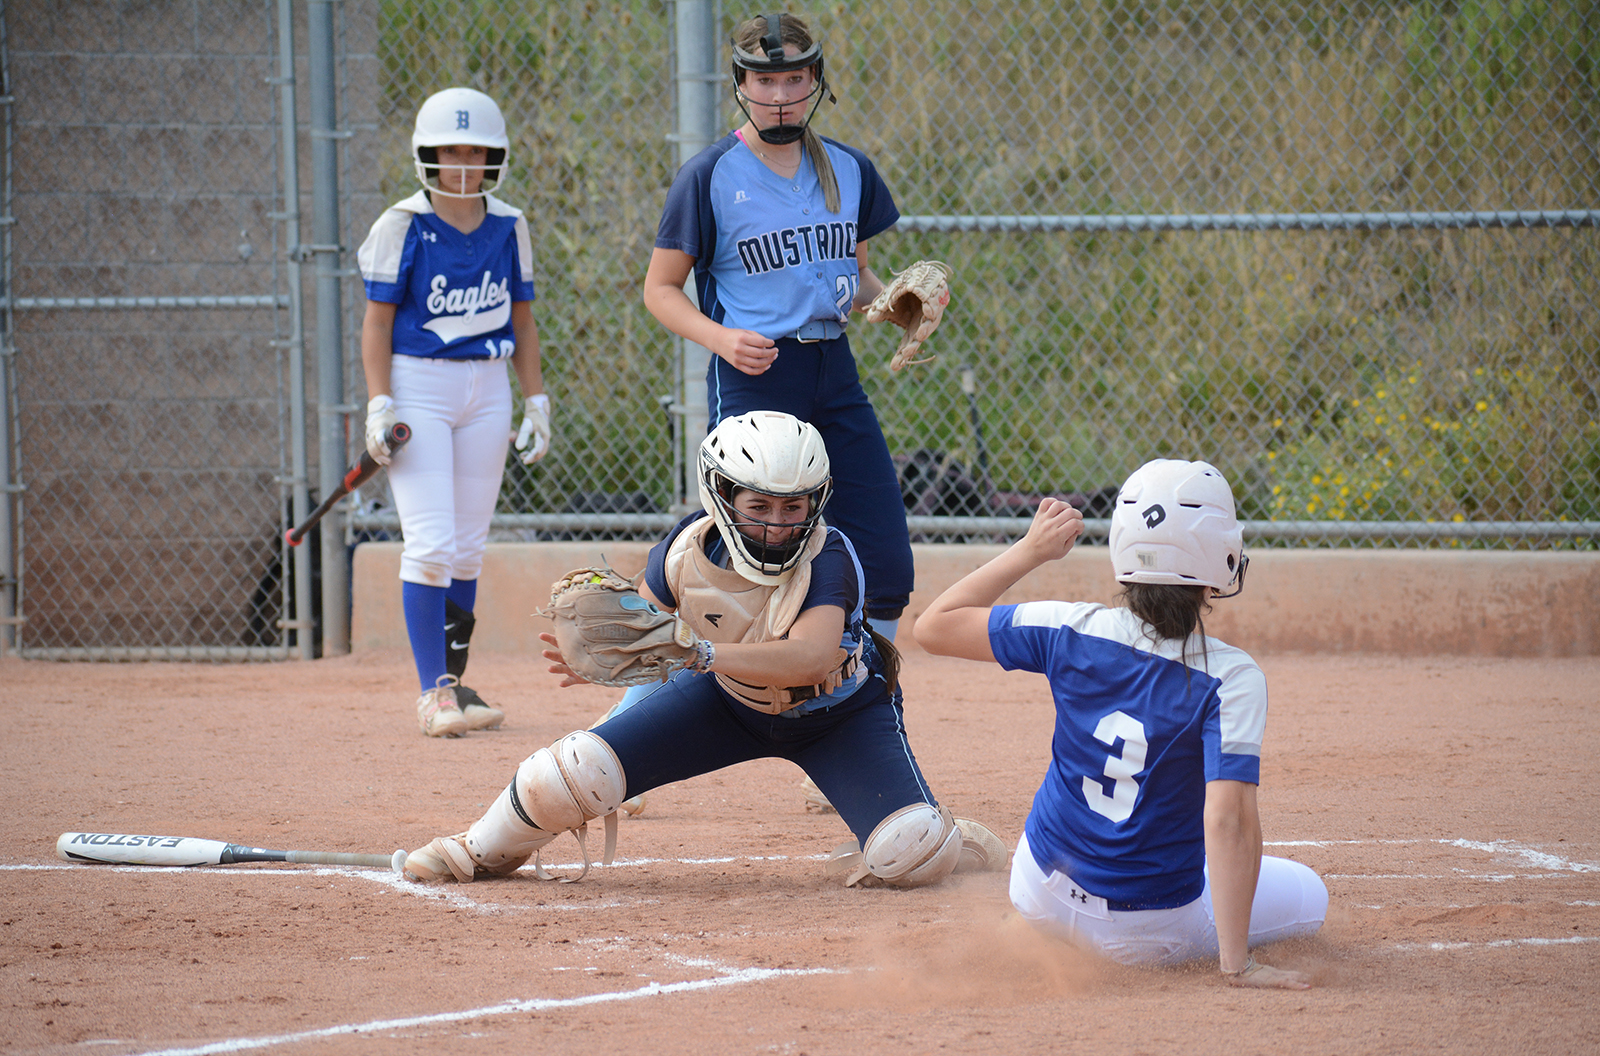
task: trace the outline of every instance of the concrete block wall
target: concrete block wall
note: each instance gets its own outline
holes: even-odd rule
[[[1252,550],[1246,590],[1240,597],[1218,601],[1206,624],[1211,634],[1253,652],[1555,657],[1600,655],[1600,553],[1295,550]],[[532,614],[548,604],[549,584],[572,568],[601,562],[601,553],[621,572],[641,570],[649,547],[641,542],[491,544],[479,586],[474,652],[534,652],[549,622]],[[354,649],[407,648],[398,578],[400,543],[371,543],[358,546],[354,559],[352,645]],[[1013,588],[1004,602],[1049,598],[1111,602],[1116,592],[1105,547],[1082,547]],[[909,631],[916,616],[944,589],[1003,550],[1000,545],[916,545],[917,588],[901,626],[900,645],[912,649]]]

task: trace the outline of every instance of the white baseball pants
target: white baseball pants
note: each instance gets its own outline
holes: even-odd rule
[[[1010,880],[1010,899],[1019,913],[1039,929],[1123,964],[1164,965],[1219,955],[1208,876],[1201,896],[1185,906],[1160,910],[1114,911],[1107,908],[1105,899],[1086,893],[1058,870],[1046,874],[1033,857],[1023,835],[1014,854]],[[1249,945],[1314,934],[1325,921],[1328,903],[1326,884],[1308,867],[1286,859],[1263,856],[1250,920]]]
[[[448,360],[396,355],[391,368],[391,386],[398,418],[412,429],[411,439],[393,458],[388,475],[404,536],[400,580],[447,588],[454,579],[472,580],[479,577],[491,518],[498,498],[510,436],[512,396],[505,360]]]

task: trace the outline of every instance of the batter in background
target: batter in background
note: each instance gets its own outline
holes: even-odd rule
[[[1251,987],[1305,989],[1306,976],[1255,961],[1250,945],[1316,933],[1325,919],[1329,892],[1312,869],[1291,860],[1263,856],[1257,793],[1267,705],[1265,674],[1244,651],[1206,635],[1202,618],[1214,597],[1231,597],[1242,589],[1247,566],[1231,488],[1209,463],[1162,459],[1145,464],[1123,484],[1114,508],[1109,550],[1125,606],[1045,601],[996,606],[997,598],[1036,568],[1067,555],[1084,528],[1081,513],[1057,499],[1045,499],[1024,539],[944,592],[916,622],[915,638],[928,652],[990,662],[1047,676],[1056,712],[1050,765],[1036,794],[1012,863],[1010,897],[1018,912],[1035,927],[1126,964],[1162,964],[1216,957],[1228,983]]]
[[[373,225],[357,256],[368,299],[362,330],[362,356],[369,397],[365,433],[367,451],[387,468],[404,539],[400,573],[405,621],[421,689],[416,715],[423,734],[436,737],[500,727],[505,713],[460,683],[472,631],[477,583],[510,440],[512,397],[507,361],[526,399],[516,446],[528,464],[548,453],[550,402],[543,389],[538,331],[530,308],[535,296],[529,228],[521,212],[489,194],[509,164],[506,124],[496,102],[481,92],[455,86],[428,97],[416,114],[412,159],[424,189],[389,208]],[[410,425],[411,442],[391,455],[383,435],[396,420]]]
[[[913,586],[912,554],[898,479],[876,414],[860,383],[846,331],[851,312],[868,306],[883,286],[868,266],[867,241],[900,218],[894,201],[870,160],[860,151],[820,137],[808,124],[827,89],[820,46],[800,19],[787,14],[756,17],[739,26],[732,41],[736,98],[749,120],[682,166],[669,192],[644,284],[645,305],[666,328],[712,351],[707,377],[710,426],[752,410],[780,410],[815,425],[827,446],[836,484],[828,518],[856,545],[866,576],[866,616],[872,627],[891,642]],[[691,272],[695,277],[698,305],[683,289]]]

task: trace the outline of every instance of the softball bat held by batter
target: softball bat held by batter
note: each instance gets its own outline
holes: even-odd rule
[[[57,857],[73,862],[159,866],[193,866],[257,862],[357,866],[389,869],[400,872],[407,852],[399,849],[390,855],[267,849],[198,838],[157,835],[65,832],[56,841]]]
[[[369,453],[364,451],[358,462],[349,469],[343,478],[339,487],[300,525],[287,532],[285,538],[290,546],[298,546],[313,526],[341,499],[373,477],[382,466]],[[408,442],[411,436],[411,429],[404,422],[397,422],[385,432],[385,440],[391,453],[396,452]]]

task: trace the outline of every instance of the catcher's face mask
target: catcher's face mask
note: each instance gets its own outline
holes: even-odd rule
[[[759,137],[766,143],[780,145],[794,142],[802,137],[824,95],[832,102],[837,102],[824,80],[821,44],[814,41],[804,48],[782,42],[781,15],[771,14],[765,16],[766,29],[755,50],[746,50],[733,40],[733,70],[736,86],[736,101],[752,124],[756,124]],[[809,100],[811,105],[801,124],[781,123],[763,129],[755,120],[748,104],[772,108],[775,103],[751,98],[743,89],[749,73],[777,76],[810,68],[815,79],[809,91],[799,98],[783,100],[784,109],[802,109]]]
[[[731,525],[741,537],[737,543],[753,563],[765,569],[787,570],[796,563],[812,528],[819,520],[822,506],[831,491],[831,479],[816,491],[797,495],[773,495],[729,484],[718,490],[719,505],[723,505]]]

